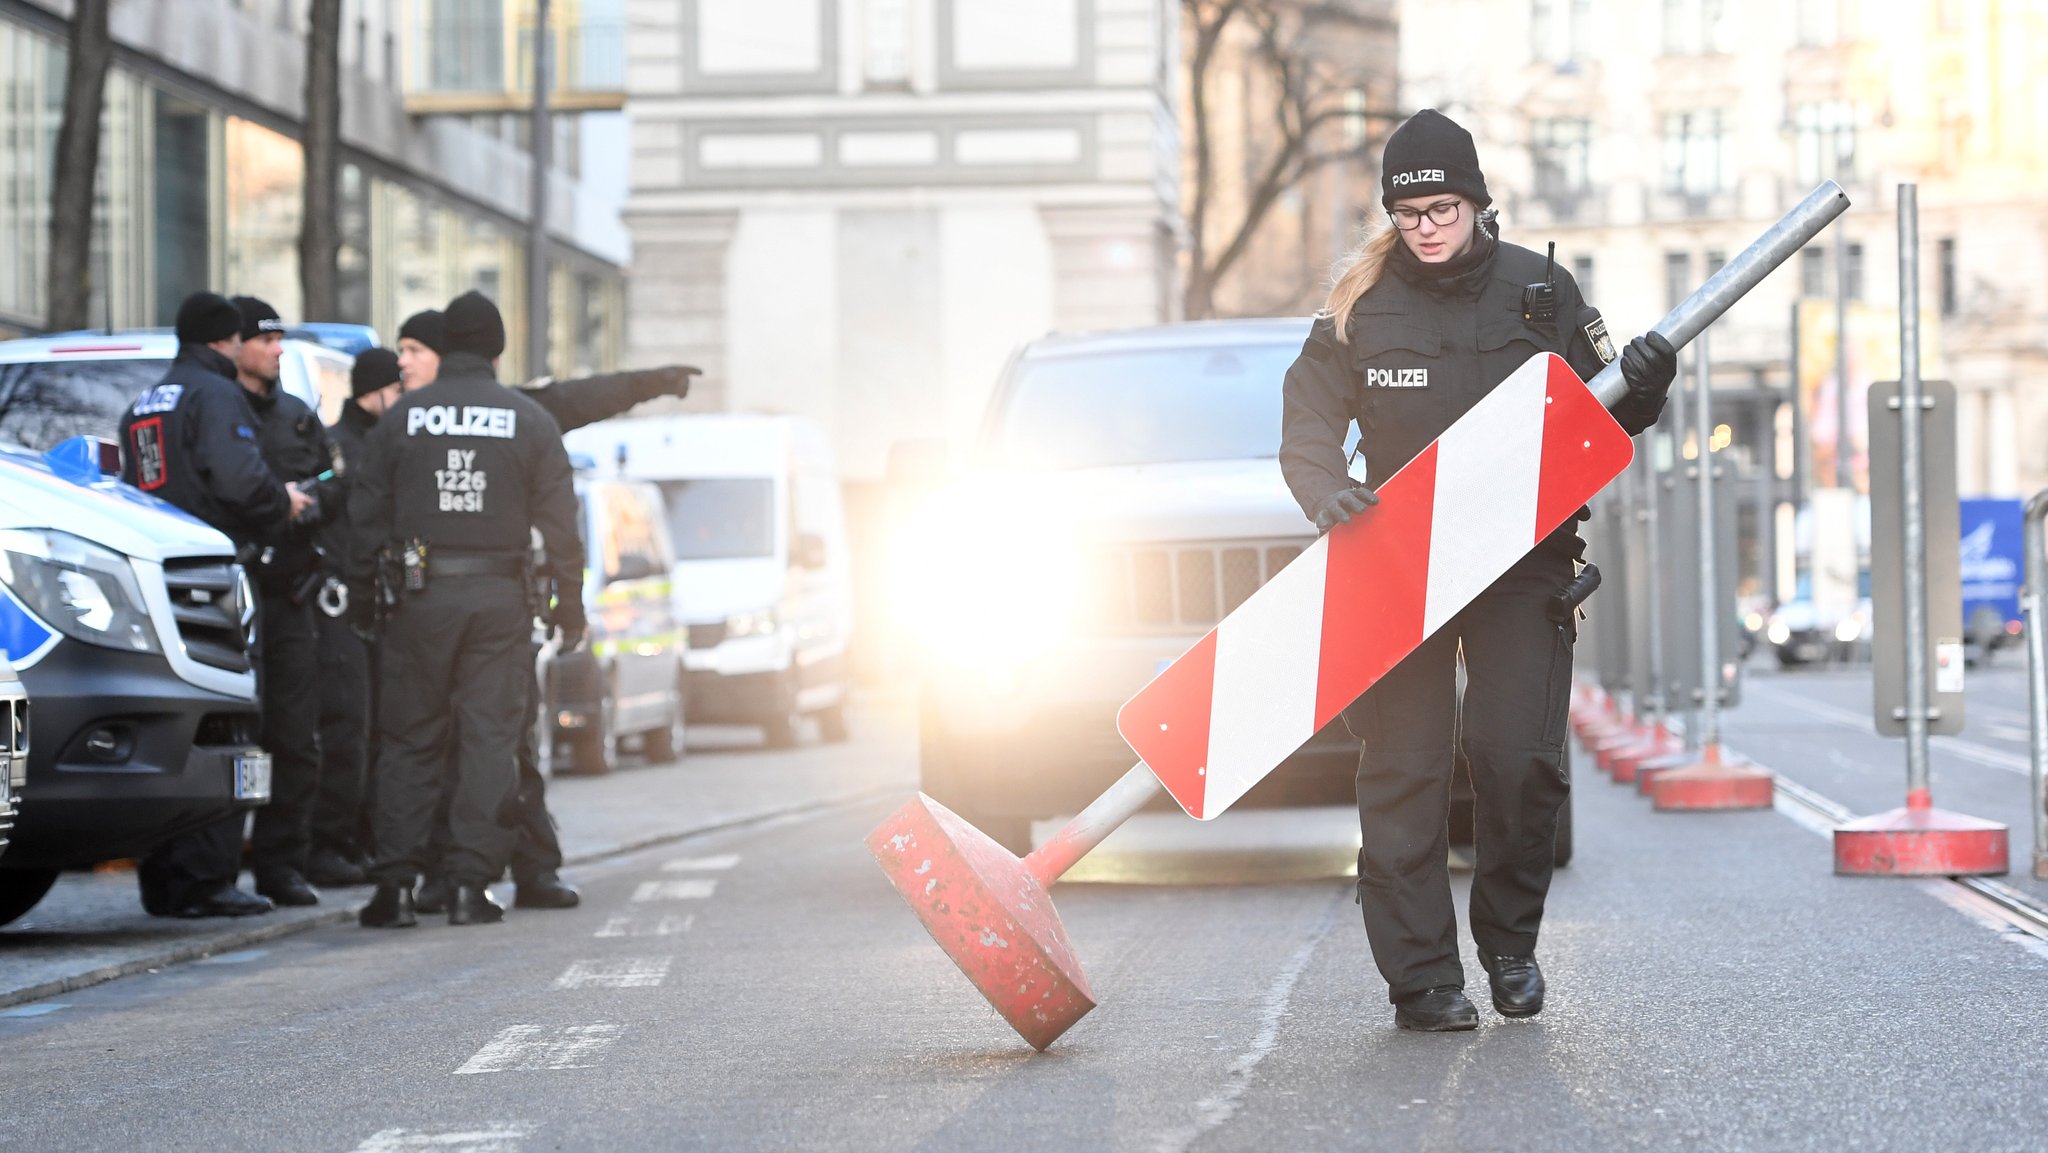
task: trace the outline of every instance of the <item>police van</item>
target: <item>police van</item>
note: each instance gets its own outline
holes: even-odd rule
[[[126,405],[161,376],[176,345],[167,335],[62,337],[0,343],[0,647],[35,705],[33,741],[27,742],[27,795],[0,863],[0,924],[13,920],[39,902],[63,869],[145,854],[168,837],[269,800],[270,759],[258,746],[258,710],[252,645],[256,614],[254,592],[225,534],[117,480],[118,462],[110,437]]]

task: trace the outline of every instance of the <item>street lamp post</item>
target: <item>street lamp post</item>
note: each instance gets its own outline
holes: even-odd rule
[[[549,98],[552,75],[552,59],[550,29],[550,0],[536,0],[534,16],[534,64],[530,154],[531,159],[530,212],[526,267],[527,277],[527,376],[537,377],[548,373],[550,329],[550,287],[547,232],[548,194],[552,136]]]

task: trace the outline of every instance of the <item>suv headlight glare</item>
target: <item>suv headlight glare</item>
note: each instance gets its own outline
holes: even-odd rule
[[[1070,635],[1086,588],[1081,549],[1070,530],[1041,506],[1024,500],[971,502],[941,499],[914,516],[896,545],[891,583],[896,618],[916,635],[934,655],[958,666],[989,668],[1010,666],[1049,652]]]
[[[155,653],[161,650],[130,561],[122,555],[70,534],[56,531],[0,530],[0,580],[38,617],[70,638],[124,651]]]
[[[764,610],[757,612],[735,614],[726,620],[726,635],[727,639],[773,635],[777,630],[778,623],[773,610]]]

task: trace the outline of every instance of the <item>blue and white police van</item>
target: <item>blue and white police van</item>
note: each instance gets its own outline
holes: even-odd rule
[[[175,347],[168,335],[62,336],[0,343],[0,652],[14,666],[34,710],[23,803],[0,863],[0,925],[23,915],[41,899],[64,869],[145,854],[166,838],[269,800],[270,760],[258,745],[258,709],[253,650],[257,602],[225,534],[119,481],[113,434],[123,409],[163,372]]]

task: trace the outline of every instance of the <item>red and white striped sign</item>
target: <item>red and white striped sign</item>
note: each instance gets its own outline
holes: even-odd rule
[[[1378,489],[1380,504],[1318,540],[1120,708],[1117,727],[1127,741],[1189,815],[1206,820],[1225,810],[1622,472],[1633,457],[1633,443],[1564,360],[1546,353],[1529,360]]]

